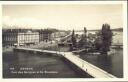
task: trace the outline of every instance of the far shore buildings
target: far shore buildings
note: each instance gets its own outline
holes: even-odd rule
[[[2,43],[3,47],[19,46],[23,46],[32,45],[38,44],[40,42],[46,42],[54,40],[58,38],[62,38],[60,37],[65,36],[68,34],[64,32],[55,31],[53,32],[52,30],[46,29],[3,29],[2,32]]]
[[[38,30],[39,34],[39,42],[43,41],[47,42],[52,40],[52,35],[51,37],[52,31],[51,30],[45,29],[40,29],[42,30]]]
[[[34,31],[22,29],[6,29],[8,30],[3,30],[2,33],[2,39],[3,43],[2,41],[3,45],[4,46],[22,46],[26,45],[35,44],[39,43],[39,33]]]

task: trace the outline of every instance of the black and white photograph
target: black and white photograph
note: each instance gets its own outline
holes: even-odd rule
[[[3,4],[2,7],[2,76],[4,79],[11,78],[124,78],[124,54],[123,50],[124,50],[123,40],[124,24],[123,4],[102,4],[97,4],[21,4],[23,5],[17,4]]]

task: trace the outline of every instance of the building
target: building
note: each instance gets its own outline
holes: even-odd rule
[[[39,42],[43,41],[47,42],[52,40],[52,30],[48,29],[43,29],[45,30],[40,29],[42,30],[39,30]]]
[[[3,30],[2,33],[2,40],[3,46],[23,46],[28,45],[35,44],[39,43],[39,33],[38,32],[27,29],[5,29],[7,30]]]
[[[6,47],[10,46],[14,46],[15,43],[17,43],[18,36],[18,32],[17,34],[16,29],[15,30],[9,29],[4,30],[6,29],[2,30],[2,43],[3,47],[7,46]]]
[[[17,44],[18,46],[27,45],[35,44],[39,43],[39,33],[37,32],[28,31],[23,33],[18,33]]]

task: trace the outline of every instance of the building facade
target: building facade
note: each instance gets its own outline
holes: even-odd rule
[[[17,44],[18,46],[27,45],[35,44],[39,43],[39,33],[37,32],[27,31],[29,32],[22,33],[18,33]]]
[[[24,29],[26,30],[21,29],[23,30],[19,29],[9,29],[2,31],[2,42],[3,44],[1,45],[6,46],[23,46],[32,44],[36,44],[39,43],[39,34],[40,33],[31,31]]]
[[[46,42],[53,40],[52,39],[52,31],[48,29],[43,29],[45,30],[39,30],[39,42],[45,41]]]

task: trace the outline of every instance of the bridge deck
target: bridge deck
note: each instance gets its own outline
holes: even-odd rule
[[[76,56],[71,52],[64,52],[54,51],[42,50],[36,49],[22,48],[15,48],[18,49],[23,50],[27,50],[41,52],[50,53],[54,53],[62,55],[64,57],[77,66],[85,72],[96,78],[116,78],[116,77],[109,73],[101,69],[86,61],[81,59],[82,58],[80,58]]]
[[[67,59],[76,65],[80,68],[85,72],[96,78],[117,78],[111,74],[110,74],[103,70],[97,67],[92,64],[91,64],[88,62],[84,60],[83,60],[80,58],[74,55],[73,54],[72,52],[68,52],[64,53],[66,52],[61,52],[62,55]]]

